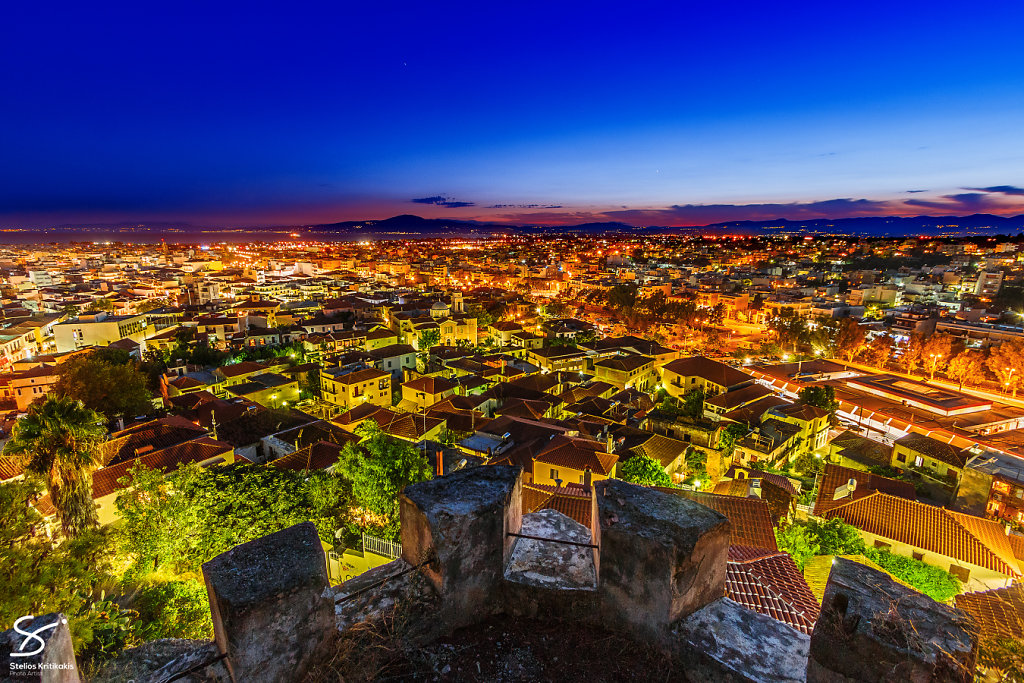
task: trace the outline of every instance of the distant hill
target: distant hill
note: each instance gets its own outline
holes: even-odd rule
[[[1024,227],[1024,215],[1008,217],[985,214],[975,214],[970,216],[863,217],[832,219],[818,219],[797,221],[782,218],[764,221],[738,221],[718,223],[689,230],[702,231],[740,232],[746,234],[770,234],[774,232],[799,232],[880,236],[900,236],[954,234],[960,235],[984,233],[1005,234],[1020,232]]]
[[[270,235],[295,231],[313,235],[329,235],[343,239],[400,239],[404,237],[435,237],[486,236],[498,234],[541,235],[546,234],[764,234],[794,233],[877,236],[1020,234],[1024,229],[1024,215],[1007,217],[988,214],[976,214],[967,216],[863,217],[832,219],[793,220],[784,218],[756,221],[732,221],[699,226],[674,227],[668,226],[634,226],[619,222],[594,222],[563,226],[537,225],[517,225],[467,220],[428,218],[406,214],[378,220],[347,221],[314,225],[217,228],[213,226],[199,227],[183,223],[163,222],[63,225],[46,228],[39,232],[86,233],[108,231],[116,235],[148,233],[157,237],[164,233],[168,238],[219,231]]]

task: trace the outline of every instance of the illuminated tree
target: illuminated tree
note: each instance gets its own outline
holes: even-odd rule
[[[852,360],[863,351],[866,345],[865,338],[865,333],[857,321],[850,318],[845,318],[839,321],[835,344],[835,353],[845,358],[848,362]]]
[[[646,455],[640,454],[633,456],[618,468],[619,477],[625,481],[641,485],[669,487],[672,485],[671,478],[658,461]]]
[[[925,343],[924,336],[918,333],[912,333],[908,339],[899,346],[901,352],[899,361],[907,374],[913,375],[917,369],[922,363],[922,355]]]
[[[946,372],[948,377],[958,382],[961,390],[966,381],[973,384],[982,377],[985,369],[985,361],[984,352],[977,350],[965,350],[952,358],[947,366]]]
[[[920,356],[923,366],[929,373],[930,379],[934,379],[934,375],[937,368],[949,362],[952,356],[954,339],[951,335],[942,333],[936,333],[931,336],[923,343]]]
[[[868,343],[864,351],[864,360],[869,364],[880,369],[884,369],[892,356],[893,352],[893,338],[886,334],[877,336]]]
[[[19,456],[24,460],[26,471],[43,476],[64,535],[72,539],[97,525],[97,515],[92,496],[92,472],[103,464],[97,448],[106,433],[103,417],[74,399],[49,397],[40,402],[30,405],[26,416],[15,423],[12,436],[4,448],[4,453]]]
[[[1015,398],[1024,372],[1024,341],[1014,339],[1005,341],[990,350],[990,355],[986,362],[990,370],[994,373],[1005,390],[1011,392]]]

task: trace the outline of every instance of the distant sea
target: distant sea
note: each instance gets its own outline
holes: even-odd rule
[[[226,243],[301,241],[335,242],[377,238],[376,235],[365,234],[358,235],[321,232],[314,233],[292,229],[248,229],[189,230],[128,228],[17,230],[12,229],[0,230],[0,246],[6,245],[15,246],[81,243],[103,244],[108,243],[139,244],[158,244],[162,241],[170,244],[207,245]],[[398,236],[390,239],[402,239]]]

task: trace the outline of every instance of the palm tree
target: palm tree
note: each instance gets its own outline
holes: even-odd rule
[[[27,415],[15,424],[12,436],[4,448],[5,453],[23,458],[26,471],[46,477],[47,488],[65,536],[69,538],[97,525],[98,520],[91,490],[91,472],[102,464],[97,447],[105,435],[105,419],[97,412],[87,408],[79,401],[65,397],[48,397],[42,401],[29,405]]]

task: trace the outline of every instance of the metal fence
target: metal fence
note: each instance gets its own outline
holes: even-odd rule
[[[402,553],[402,545],[399,543],[369,535],[363,534],[362,539],[364,552],[370,552],[378,555],[395,559],[399,558]]]

